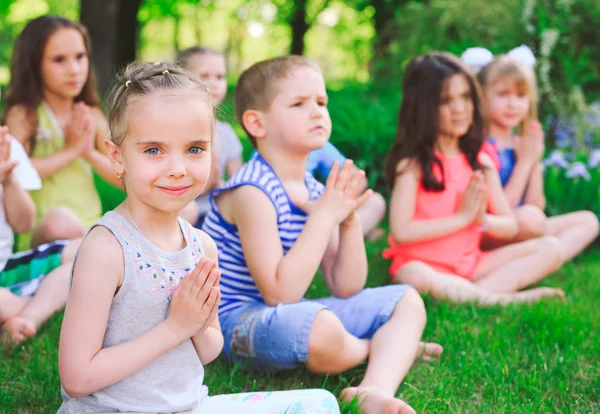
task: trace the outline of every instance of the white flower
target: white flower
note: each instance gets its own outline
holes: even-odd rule
[[[564,153],[559,150],[553,150],[547,158],[543,162],[543,166],[555,166],[562,169],[565,169],[569,167],[569,162],[565,158]]]
[[[527,45],[522,45],[518,47],[513,49],[507,53],[507,56],[514,60],[515,60],[528,67],[532,67],[536,64],[536,59],[532,51]]]
[[[592,150],[589,157],[588,162],[588,166],[591,168],[595,168],[599,166],[600,164],[600,148],[595,148],[597,149]]]
[[[493,60],[494,56],[490,51],[484,48],[480,47],[472,47],[474,48],[469,48],[463,52],[460,59],[476,73]]]
[[[590,173],[589,173],[585,164],[581,162],[576,162],[571,165],[571,166],[567,172],[565,173],[565,177],[570,178],[583,177],[586,181],[590,181],[591,177]]]

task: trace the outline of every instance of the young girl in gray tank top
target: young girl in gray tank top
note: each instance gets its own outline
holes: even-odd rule
[[[71,289],[60,337],[59,362],[63,401],[58,413],[112,413],[116,412],[157,413],[187,412],[192,413],[340,413],[333,394],[323,390],[264,392],[209,397],[207,387],[203,384],[204,366],[216,358],[223,348],[223,338],[217,316],[220,296],[216,246],[210,237],[178,217],[178,212],[201,192],[209,178],[214,120],[214,113],[207,90],[199,81],[171,64],[134,64],[128,67],[111,94],[109,124],[112,140],[107,145],[116,174],[127,190],[127,200],[89,230],[78,253],[72,273]]]

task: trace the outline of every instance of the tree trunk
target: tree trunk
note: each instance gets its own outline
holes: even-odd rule
[[[299,55],[303,55],[304,51],[304,38],[310,26],[307,21],[307,0],[297,0],[295,3],[295,7],[289,22],[291,28],[292,34],[290,49],[290,54]]]
[[[373,50],[373,60],[381,60],[386,58],[389,53],[390,46],[395,36],[395,29],[394,6],[390,6],[386,0],[375,0],[371,3],[375,11],[373,19],[373,23],[375,32],[375,36]],[[405,2],[397,2],[401,4]]]
[[[115,72],[121,69],[136,58],[137,42],[137,14],[142,0],[81,0],[80,22],[88,28],[92,44],[92,59],[97,73],[100,96],[105,97],[112,84]]]

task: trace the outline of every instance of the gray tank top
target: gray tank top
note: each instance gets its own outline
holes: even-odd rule
[[[102,348],[114,346],[128,341],[141,335],[165,320],[168,314],[171,296],[183,276],[194,268],[195,263],[204,255],[204,250],[191,225],[179,218],[180,226],[186,240],[186,248],[176,252],[164,251],[151,243],[119,213],[109,211],[96,225],[103,226],[110,230],[118,240],[123,250],[124,264],[124,279],[121,287],[113,298]],[[208,393],[207,387],[203,385],[204,370],[190,338],[169,351],[126,379],[82,398],[72,399],[62,389],[63,403],[58,413],[112,413],[116,412],[155,413],[192,412],[197,410]]]

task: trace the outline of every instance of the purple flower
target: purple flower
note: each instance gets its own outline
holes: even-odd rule
[[[581,177],[588,181],[592,178],[586,166],[583,162],[574,162],[565,174],[566,179],[567,178],[574,178]]]
[[[559,167],[557,168],[565,169],[569,167],[569,162],[565,158],[565,156],[563,152],[559,150],[553,150],[547,158],[543,160],[543,164],[545,167],[552,166]]]
[[[599,164],[600,166],[600,148],[595,148],[597,149],[592,150],[589,157],[588,161],[588,165],[590,168],[594,168],[598,167]]]

